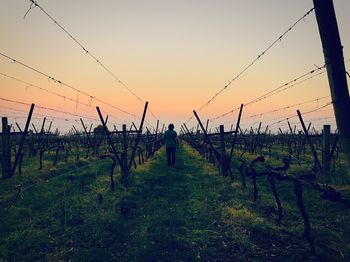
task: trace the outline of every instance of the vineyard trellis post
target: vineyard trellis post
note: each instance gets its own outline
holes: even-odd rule
[[[16,155],[14,164],[12,170],[12,174],[10,175],[14,175],[16,169],[18,164],[19,163],[23,148],[26,136],[27,136],[28,131],[30,123],[32,116],[34,110],[35,104],[31,104],[30,110],[28,115],[24,130],[22,133],[21,139],[20,141],[18,150]]]
[[[123,124],[122,127],[122,142],[123,150],[121,158],[122,164],[121,168],[122,176],[122,183],[125,187],[127,184],[128,171],[127,167],[128,153],[127,155],[128,146],[127,135],[126,124]]]
[[[343,150],[346,155],[348,164],[350,165],[350,122],[348,119],[348,112],[350,112],[350,101],[346,75],[346,71],[344,62],[343,49],[341,42],[334,6],[332,0],[313,0],[317,22],[321,39],[330,88],[333,106],[335,114],[337,126],[339,131],[339,135]]]
[[[91,148],[92,146],[93,150],[93,154],[95,154],[94,145],[93,141],[91,141],[90,135],[91,129],[91,127],[89,132],[88,132],[86,127],[84,123],[82,118],[80,118],[81,123],[83,127],[83,129],[87,138],[87,140]]]
[[[205,140],[206,140],[211,148],[214,149],[213,145],[203,125],[196,111],[194,110],[193,112],[203,132]]]
[[[187,127],[185,123],[184,122],[183,127],[185,132],[184,133],[188,135],[191,141],[193,147],[194,145],[195,147],[195,140],[192,134]]]
[[[220,125],[219,130],[220,128],[220,159],[221,157],[220,165],[221,163],[220,170],[222,175],[225,176],[226,176],[226,170],[224,168],[224,163],[225,149],[225,138],[224,125]]]
[[[146,101],[140,124],[135,141],[134,147],[132,149],[131,157],[128,164],[128,173],[131,168],[132,164],[132,163],[134,159],[135,153],[139,143],[141,136],[145,119],[148,106],[148,101]]]
[[[47,131],[47,133],[50,133],[53,121],[51,121],[49,125],[49,127]]]
[[[118,154],[111,137],[107,127],[107,122],[108,118],[107,117],[105,121],[100,110],[98,106],[97,105],[96,109],[98,113],[99,117],[103,127],[103,132],[106,134],[107,140],[108,143],[112,152],[116,157],[119,164],[121,165],[121,160]],[[102,142],[102,137],[101,140]]]
[[[323,127],[323,131],[322,156],[323,171],[328,174],[330,171],[330,125],[324,125]]]
[[[9,178],[12,176],[11,163],[11,156],[10,127],[8,124],[8,120],[7,117],[2,117],[2,176],[5,180],[5,178]]]
[[[295,132],[293,132],[293,130],[290,124],[289,120],[287,120],[288,125],[291,135],[292,144],[291,142],[290,145],[290,152],[289,152],[291,156],[293,154],[292,143],[294,143],[295,147],[295,152],[297,152],[297,145],[295,136]],[[310,129],[306,129],[308,133],[308,131]]]
[[[242,133],[242,130],[240,130],[240,124],[242,113],[244,105],[245,104],[241,104],[240,109],[238,116],[237,123],[236,121],[236,126],[234,136],[232,140],[230,152],[230,161],[231,161],[233,154],[234,148],[237,141],[237,138],[239,130],[241,131],[239,132]]]
[[[205,129],[207,133],[208,131],[209,121],[211,120],[207,119],[206,125]]]
[[[319,160],[318,157],[316,149],[315,149],[310,137],[307,129],[304,122],[301,114],[299,110],[297,110],[297,113],[303,129],[306,137],[308,141],[314,158],[315,164],[318,169],[321,169],[321,165]]]

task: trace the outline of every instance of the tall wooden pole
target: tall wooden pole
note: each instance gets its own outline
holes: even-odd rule
[[[2,166],[2,177],[5,178],[10,178],[13,174],[12,175],[11,158],[11,153],[10,134],[10,130],[7,117],[2,117]]]
[[[348,164],[350,165],[350,123],[348,115],[350,111],[350,101],[347,83],[343,52],[334,7],[332,0],[313,0],[315,12],[320,34],[327,71],[333,105],[334,110],[341,143],[345,154],[346,154]]]

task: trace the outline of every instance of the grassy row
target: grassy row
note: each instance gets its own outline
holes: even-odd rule
[[[114,192],[109,191],[109,176],[110,160],[81,159],[77,162],[71,158],[67,163],[60,162],[55,168],[48,162],[41,171],[36,171],[28,165],[24,171],[24,175],[0,181],[0,192],[4,192],[21,183],[26,189],[31,185],[36,185],[26,191],[6,215],[0,218],[0,260],[9,261],[58,260],[89,261],[271,261],[316,260],[310,255],[308,245],[303,236],[303,224],[295,203],[292,185],[287,182],[277,182],[284,210],[284,216],[281,227],[275,225],[276,212],[272,195],[265,178],[258,178],[259,198],[257,204],[252,201],[252,189],[249,182],[244,190],[240,183],[238,170],[234,170],[235,182],[230,183],[228,178],[219,176],[216,168],[206,162],[200,155],[184,144],[177,153],[177,162],[174,168],[167,168],[164,149],[159,150],[151,161],[133,171],[131,182],[129,188],[123,188],[119,182],[119,169],[117,172],[117,186]],[[304,197],[307,211],[311,219],[312,231],[316,240],[317,252],[320,259],[326,261],[348,260],[350,255],[350,227],[347,223],[350,213],[341,206],[320,199],[316,193],[305,190]],[[14,192],[8,198],[0,200],[1,209],[5,207],[14,196]],[[344,193],[348,192],[346,185],[341,185]]]

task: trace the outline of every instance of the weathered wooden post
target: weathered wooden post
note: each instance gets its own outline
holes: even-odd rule
[[[22,151],[24,144],[26,136],[27,136],[30,123],[32,116],[34,110],[35,104],[31,104],[31,105],[27,119],[24,130],[21,137],[17,154],[15,158],[15,160],[12,169],[12,174],[14,174],[17,167],[18,163],[19,162]]]
[[[330,171],[330,125],[324,125],[323,128],[323,136],[322,153],[322,157],[323,171],[328,174]]]
[[[122,126],[122,135],[123,149],[122,158],[121,156],[122,162],[122,182],[125,187],[127,184],[128,171],[128,167],[127,160],[128,160],[127,155],[127,133],[126,126],[124,123]]]
[[[155,135],[155,137],[152,144],[152,156],[153,156],[156,150],[158,138],[159,124],[159,120],[157,120]]]
[[[128,173],[131,168],[132,164],[134,160],[135,153],[139,143],[141,136],[145,119],[148,106],[148,101],[146,101],[144,108],[143,114],[141,120],[141,121],[136,138],[134,144],[133,148],[132,149],[131,156],[128,165],[127,164],[128,171]]]
[[[49,127],[47,131],[48,135],[49,134],[52,126],[53,121],[51,121],[49,125]]]
[[[320,34],[328,77],[334,111],[339,132],[340,141],[345,154],[346,154],[348,164],[350,167],[350,122],[348,119],[348,114],[350,111],[350,101],[343,54],[343,49],[340,38],[333,2],[332,0],[313,0],[315,12]]]
[[[2,176],[4,179],[12,177],[13,173],[12,174],[11,159],[11,155],[10,128],[8,124],[8,120],[7,117],[2,117],[2,167]]]
[[[295,137],[295,133],[292,128],[290,124],[289,120],[287,120],[288,125],[291,135],[292,141],[288,143],[290,143],[290,155],[294,154],[293,153],[292,145],[294,142],[295,148],[295,152],[297,152],[297,145]]]
[[[241,104],[239,113],[238,118],[236,124],[236,126],[234,136],[232,140],[230,154],[230,163],[233,155],[233,153],[234,147],[237,141],[238,131],[239,133],[239,130],[242,135],[242,131],[240,127],[240,123],[242,114],[242,112],[244,104]]]
[[[225,148],[225,140],[224,135],[225,137],[224,130],[224,125],[220,125],[219,129],[220,131],[220,171],[223,176],[226,176],[226,172],[224,168],[224,164]]]
[[[208,131],[209,121],[211,120],[207,119],[206,125],[205,129],[207,133]]]
[[[303,129],[306,137],[309,143],[314,159],[315,164],[318,169],[321,169],[321,165],[319,160],[318,157],[316,149],[315,149],[313,144],[309,135],[306,127],[301,114],[299,110],[297,110],[297,113]]]
[[[87,157],[89,156],[89,151],[91,146],[93,149],[93,155],[95,155],[94,144],[90,137],[91,130],[92,126],[90,126],[90,131],[88,132],[86,127],[81,117],[80,120],[83,127],[85,134],[87,138],[88,144],[87,154],[86,158]]]

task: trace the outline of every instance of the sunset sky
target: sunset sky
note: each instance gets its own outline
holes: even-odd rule
[[[157,119],[166,124],[174,121],[176,129],[193,115],[192,110],[197,110],[232,79],[295,22],[313,7],[312,0],[254,0],[240,1],[178,0],[174,1],[162,0],[135,1],[131,0],[105,0],[101,1],[83,0],[38,0],[37,2],[87,49],[126,85],[122,86],[37,7],[30,10],[24,19],[30,5],[29,0],[0,0],[0,52],[88,94],[138,116],[142,114],[143,104],[124,87],[126,86],[144,101],[148,101],[153,115],[148,112],[146,126],[155,126]],[[324,64],[322,49],[314,12],[312,12],[240,77],[235,81],[210,104],[198,112],[203,120],[214,118],[296,78]],[[74,125],[81,128],[77,115],[84,117],[87,124],[98,124],[95,106],[100,106],[104,113],[110,115],[110,127],[114,124],[119,128],[121,124],[135,121],[138,125],[140,120],[72,90],[10,60],[0,56],[0,78],[1,98],[24,102],[71,113],[71,115],[36,108],[33,123],[39,127],[43,115],[53,120],[53,127],[66,132]],[[242,124],[244,128],[252,126],[257,127],[260,121],[265,125],[274,123],[273,128],[286,130],[286,122],[276,123],[295,113],[297,108],[306,113],[330,103],[327,75],[325,73],[252,105],[244,108]],[[334,0],[339,27],[346,60],[350,58],[350,0]],[[0,100],[0,115],[9,117],[10,124],[17,122],[23,126],[29,106]],[[312,120],[316,128],[329,122],[335,130],[332,105],[305,115],[307,121]],[[236,120],[238,111],[209,123],[212,129],[223,123],[227,130]],[[283,110],[254,117],[251,116],[311,100],[320,100]],[[191,127],[196,126],[197,122],[193,119],[187,123]],[[297,124],[297,118],[292,118],[291,122]],[[80,102],[73,102],[69,98]]]

